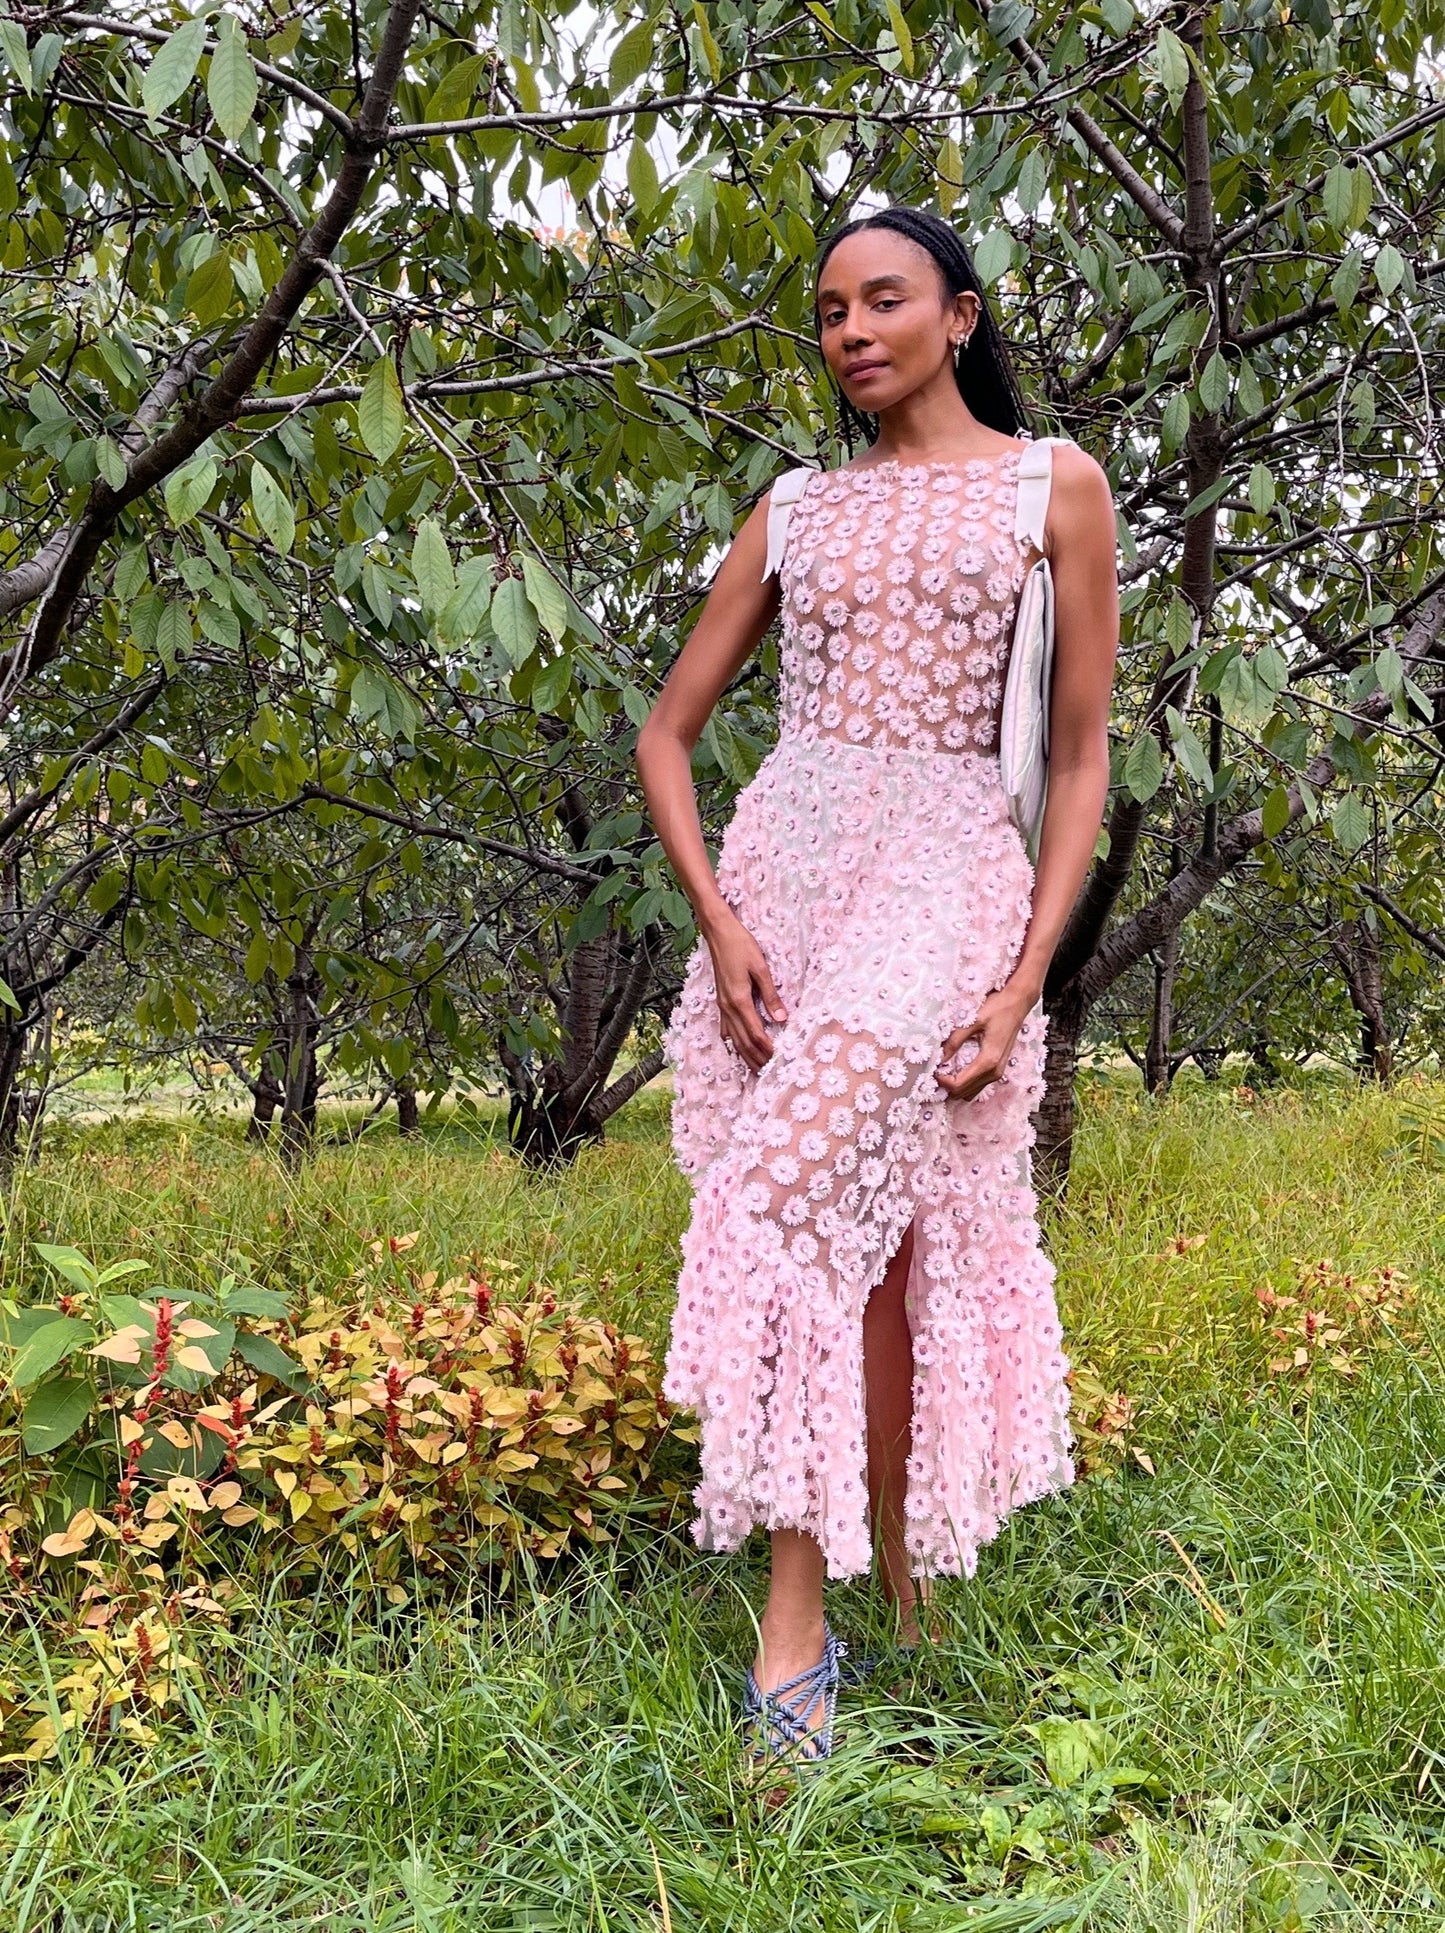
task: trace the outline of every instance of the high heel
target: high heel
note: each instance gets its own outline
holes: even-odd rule
[[[793,1756],[813,1763],[831,1755],[840,1676],[840,1662],[848,1652],[825,1622],[823,1655],[817,1663],[765,1693],[761,1690],[751,1665],[745,1675],[743,1714],[745,1732],[752,1733],[751,1757],[760,1765],[772,1758]],[[823,1715],[821,1724],[814,1726],[813,1720],[821,1699]]]

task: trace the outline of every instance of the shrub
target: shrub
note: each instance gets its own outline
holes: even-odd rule
[[[547,1290],[523,1300],[495,1286],[514,1272],[496,1261],[449,1281],[393,1266],[414,1237],[373,1245],[372,1265],[294,1315],[277,1293],[230,1274],[210,1294],[119,1293],[113,1285],[146,1267],[130,1261],[99,1272],[73,1248],[39,1251],[69,1286],[54,1306],[3,1309],[11,1371],[0,1409],[0,1557],[16,1583],[86,1556],[176,1566],[227,1564],[227,1539],[241,1533],[261,1550],[317,1558],[329,1545],[354,1555],[370,1550],[373,1576],[394,1580],[405,1560],[439,1570],[458,1560],[508,1567],[520,1553],[554,1559],[576,1541],[604,1541],[639,1507],[667,1510],[681,1486],[654,1468],[663,1438],[692,1439],[670,1416],[648,1346]]]

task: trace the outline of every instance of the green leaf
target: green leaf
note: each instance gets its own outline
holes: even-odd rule
[[[478,636],[486,620],[491,597],[492,577],[492,559],[486,555],[465,559],[457,570],[456,588],[439,618],[438,627],[444,637],[454,642],[466,642]]]
[[[568,600],[562,587],[542,562],[529,553],[522,557],[523,576],[528,597],[542,624],[555,642],[562,643],[568,628]]]
[[[34,94],[30,54],[25,30],[12,17],[0,18],[0,47],[15,78],[28,96]]]
[[[721,53],[710,26],[705,9],[700,0],[693,0],[692,12],[711,77],[715,81],[720,79],[722,71]]]
[[[393,361],[389,355],[383,355],[373,366],[358,403],[358,425],[364,445],[378,462],[386,462],[400,442],[405,430],[405,405],[400,383]]]
[[[1331,279],[1330,291],[1341,313],[1347,312],[1354,302],[1363,278],[1364,262],[1362,249],[1357,246],[1351,248],[1342,258]]]
[[[99,473],[112,490],[118,491],[124,488],[128,474],[124,454],[109,436],[100,436],[95,439],[96,462]]]
[[[265,466],[254,460],[250,475],[250,492],[253,511],[258,525],[282,554],[290,553],[295,538],[295,517],[290,501]]]
[[[81,1251],[67,1245],[37,1244],[33,1245],[37,1254],[76,1288],[86,1292],[98,1286],[98,1275],[88,1259]]]
[[[1173,657],[1180,657],[1190,649],[1194,633],[1194,616],[1193,607],[1185,597],[1176,591],[1172,596],[1163,627],[1164,638]]]
[[[1355,194],[1354,183],[1355,170],[1346,163],[1337,163],[1326,172],[1322,197],[1326,217],[1334,228],[1343,231],[1350,226]]]
[[[15,1386],[23,1388],[34,1384],[77,1349],[93,1341],[95,1333],[91,1323],[72,1317],[60,1316],[35,1331],[20,1349],[10,1370],[10,1379]]]
[[[58,1378],[39,1387],[24,1407],[22,1419],[22,1441],[25,1452],[30,1455],[50,1454],[71,1438],[89,1417],[97,1399],[96,1386],[89,1378],[77,1378]]]
[[[211,57],[207,88],[209,102],[218,127],[229,140],[238,141],[249,123],[258,98],[258,82],[254,64],[245,46],[245,40],[238,20],[232,14],[222,14],[216,24],[216,46]]]
[[[12,988],[4,979],[0,977],[0,1004],[18,1015],[22,1012],[20,1003]]]
[[[425,103],[421,118],[427,122],[439,122],[466,118],[480,81],[489,64],[490,56],[475,53],[460,60],[444,74]]]
[[[1190,397],[1187,391],[1180,389],[1171,395],[1161,415],[1161,434],[1166,452],[1171,452],[1181,446],[1189,428],[1191,417]]]
[[[1152,731],[1147,729],[1140,733],[1131,746],[1125,760],[1123,774],[1125,785],[1137,802],[1144,803],[1158,791],[1163,775],[1163,760],[1159,745]]]
[[[901,7],[896,0],[886,0],[888,17],[898,48],[904,71],[911,74],[914,70],[914,49],[912,37]]]
[[[192,459],[187,465],[173,473],[166,481],[164,491],[167,510],[173,522],[179,527],[193,519],[208,500],[215,486],[218,474],[217,464],[211,456],[203,455]]]
[[[1212,791],[1214,777],[1205,748],[1189,723],[1175,707],[1169,705],[1166,709],[1166,720],[1169,726],[1174,753],[1179,764],[1195,782],[1207,791]]]
[[[1392,646],[1387,646],[1379,652],[1375,660],[1375,672],[1380,688],[1393,698],[1398,698],[1404,693],[1405,677],[1404,663],[1399,654]]]
[[[223,248],[198,265],[187,282],[185,301],[187,307],[204,328],[221,319],[229,307],[235,294],[235,283],[230,255]]]
[[[258,931],[251,938],[244,958],[243,967],[247,982],[256,986],[263,980],[270,966],[271,953],[269,940],[266,934]]]
[[[180,598],[166,601],[159,615],[156,631],[155,646],[156,652],[167,671],[173,670],[177,662],[189,652],[194,640],[193,625],[186,605]]]
[[[1338,802],[1331,816],[1330,824],[1334,838],[1346,854],[1354,854],[1364,843],[1370,832],[1370,818],[1357,793],[1348,792]]]
[[[412,568],[414,577],[425,607],[434,614],[442,609],[456,588],[455,574],[445,538],[438,523],[432,517],[424,517],[418,525],[412,551]]]
[[[1159,78],[1172,108],[1177,109],[1188,84],[1190,67],[1188,51],[1183,41],[1167,27],[1160,27],[1156,40],[1156,62]]]
[[[634,203],[643,216],[647,216],[659,201],[660,189],[657,168],[645,143],[639,138],[634,138],[629,154],[626,172],[627,184]]]
[[[295,1390],[304,1389],[308,1382],[304,1369],[272,1340],[242,1330],[236,1337],[235,1350],[250,1367],[259,1373],[270,1376]]]
[[[521,579],[509,576],[497,585],[491,600],[491,622],[493,630],[512,664],[519,667],[526,660],[535,646],[538,634],[536,613]]]
[[[1248,483],[1248,493],[1252,509],[1259,515],[1264,516],[1272,509],[1276,496],[1275,486],[1271,471],[1263,462],[1255,462],[1251,468]]]
[[[290,1314],[290,1303],[285,1294],[250,1284],[243,1284],[224,1295],[223,1307],[228,1316],[247,1315],[264,1319],[285,1320]]]
[[[1374,260],[1374,276],[1377,285],[1383,295],[1390,296],[1400,284],[1404,275],[1404,261],[1398,249],[1392,243],[1386,243],[1378,252]]]
[[[530,696],[533,709],[539,713],[554,713],[570,688],[572,676],[572,663],[567,656],[559,654],[545,663],[535,680]]]
[[[194,77],[205,42],[207,23],[204,17],[197,17],[186,22],[172,33],[156,51],[142,81],[141,100],[147,114],[154,120],[184,94]]]
[[[973,253],[976,272],[984,284],[993,283],[1011,267],[1013,252],[1013,236],[1006,229],[994,229],[982,237]]]
[[[1267,840],[1274,840],[1290,822],[1290,803],[1288,791],[1284,785],[1275,785],[1267,795],[1263,803],[1261,816],[1263,833]]]
[[[655,30],[651,20],[643,20],[623,35],[614,48],[609,67],[609,84],[613,95],[621,95],[647,71],[652,62],[655,42]]]
[[[1228,403],[1230,388],[1230,376],[1228,363],[1217,349],[1212,353],[1199,378],[1198,391],[1202,407],[1208,414],[1215,415],[1223,411]]]
[[[962,163],[961,152],[955,139],[951,136],[945,140],[940,148],[936,165],[937,189],[940,207],[945,215],[950,215],[957,204],[962,190]]]

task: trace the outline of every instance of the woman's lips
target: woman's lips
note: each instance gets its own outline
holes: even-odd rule
[[[852,382],[863,381],[883,372],[887,367],[886,361],[870,361],[854,365],[845,370],[846,379]]]

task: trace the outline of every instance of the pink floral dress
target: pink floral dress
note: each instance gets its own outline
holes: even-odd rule
[[[789,1015],[758,1075],[721,1041],[710,956],[704,943],[693,953],[666,1043],[677,1076],[672,1131],[678,1162],[696,1183],[664,1376],[667,1397],[700,1415],[702,1472],[692,1534],[703,1548],[734,1550],[754,1526],[799,1528],[819,1540],[833,1578],[869,1569],[862,1310],[911,1224],[916,1232],[906,1300],[916,1366],[905,1531],[917,1575],[969,1573],[1009,1509],[1072,1481],[1066,1371],[1050,1263],[1040,1246],[1030,1174],[1031,1112],[1041,1094],[1045,1019],[1037,1008],[1021,1030],[1005,1076],[968,1102],[952,1101],[934,1080],[943,1041],[1012,970],[1030,914],[1033,873],[1001,791],[996,739],[1011,623],[1028,551],[1013,533],[1020,446],[988,458],[905,466],[894,460],[816,474],[793,509],[783,561],[780,738],[740,797],[720,852],[718,886],[761,945]]]

